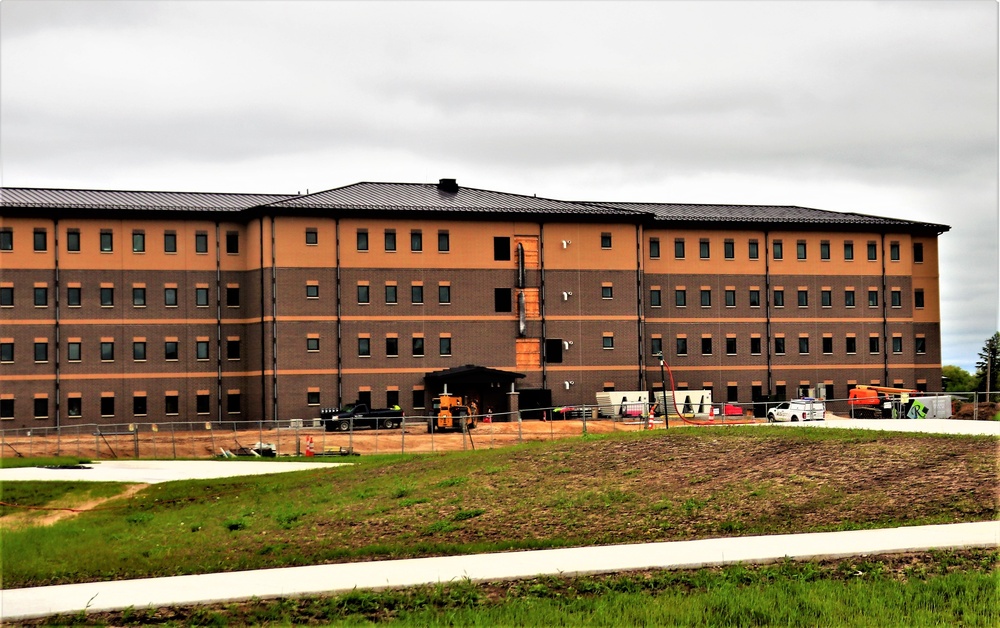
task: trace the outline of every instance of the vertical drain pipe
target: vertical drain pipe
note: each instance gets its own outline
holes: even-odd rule
[[[637,293],[636,302],[638,345],[638,353],[637,357],[639,366],[638,381],[639,390],[646,389],[645,349],[645,336],[644,305],[643,264],[644,260],[643,251],[643,234],[641,224],[636,224],[636,281]]]
[[[223,400],[222,396],[223,384],[222,361],[222,315],[221,302],[222,298],[221,265],[220,224],[216,220],[215,225],[216,271],[216,299],[217,367],[217,421],[221,423],[223,419]]]
[[[770,259],[771,251],[769,230],[764,232],[765,280],[764,279],[765,303],[765,329],[767,380],[766,396],[769,398],[772,394],[773,375],[772,354],[773,347],[772,342],[771,315],[771,290]]]
[[[887,315],[888,317],[887,300],[886,255],[885,244],[885,231],[881,235],[881,292],[882,320],[882,342],[883,364],[883,386],[890,386],[889,375],[889,368],[888,364],[889,358],[888,345],[889,341]]]
[[[540,345],[542,376],[542,389],[547,388],[547,362],[545,352],[545,345],[547,341],[547,329],[545,311],[545,277],[544,254],[544,223],[539,221],[539,240],[538,247],[539,271],[539,301],[541,324],[541,347]],[[523,248],[521,259],[523,269]]]
[[[55,425],[57,437],[57,455],[59,455],[59,444],[61,437],[60,395],[61,391],[61,364],[60,360],[61,348],[61,325],[60,294],[61,286],[60,282],[61,278],[59,260],[59,220],[54,218],[54,260],[55,272],[54,283],[55,327],[54,331],[55,375],[54,389],[55,403]]]
[[[278,416],[278,364],[277,311],[276,286],[276,257],[275,218],[271,214],[270,219],[271,253],[271,289],[272,323],[272,418],[277,428]]]
[[[266,294],[264,248],[264,217],[262,214],[259,218],[259,239],[260,301],[259,305],[260,313],[260,347],[261,355],[259,364],[261,369],[260,378],[261,391],[260,406],[260,421],[263,421],[267,414],[266,357],[266,336],[264,332],[266,328]]]
[[[335,295],[337,339],[336,352],[337,400],[337,407],[342,407],[343,383],[342,369],[343,365],[342,312],[341,285],[340,236],[340,225],[339,218],[335,218]]]

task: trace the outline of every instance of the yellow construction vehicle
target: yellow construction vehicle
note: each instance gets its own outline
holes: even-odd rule
[[[917,395],[919,391],[911,389],[870,385],[857,385],[849,391],[849,398],[848,403],[851,410],[852,418],[893,418],[893,405],[899,403],[902,395]]]
[[[428,433],[441,430],[470,430],[476,427],[478,420],[476,404],[466,404],[460,396],[442,395],[433,399],[433,408],[436,414],[428,419]]]

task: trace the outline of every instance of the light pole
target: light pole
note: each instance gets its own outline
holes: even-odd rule
[[[665,379],[664,366],[665,364],[662,349],[658,355],[661,374],[661,387],[663,402],[663,406],[665,429],[669,429],[669,412],[667,408],[666,401]]]

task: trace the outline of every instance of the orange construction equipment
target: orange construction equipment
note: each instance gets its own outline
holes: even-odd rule
[[[879,386],[875,385],[857,385],[849,391],[848,403],[853,417],[866,418],[879,418],[883,416],[883,403],[895,399],[904,394],[912,395],[919,394],[919,391],[912,389]]]

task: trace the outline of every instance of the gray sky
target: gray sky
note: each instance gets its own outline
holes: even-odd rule
[[[620,2],[120,2],[4,0],[0,5],[0,180],[8,186],[288,193],[323,190],[360,181],[432,182],[447,176],[467,186],[563,199],[795,205],[951,224],[941,241],[943,362],[973,370],[977,352],[998,327],[998,9],[996,1]]]

